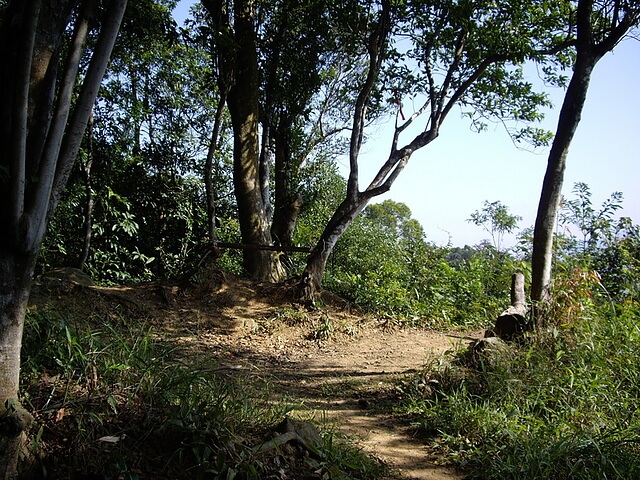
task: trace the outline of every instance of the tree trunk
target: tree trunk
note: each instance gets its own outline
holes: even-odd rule
[[[1,17],[0,34],[0,120],[0,169],[6,173],[6,183],[0,191],[0,292],[0,480],[16,478],[19,453],[31,417],[18,403],[20,353],[25,313],[38,254],[48,220],[55,209],[75,160],[128,0],[111,0],[107,5],[101,23],[101,31],[91,56],[91,61],[79,93],[74,90],[78,83],[77,74],[89,28],[94,22],[99,1],[84,0],[77,15],[71,16],[71,10],[81,2],[74,1],[44,2],[9,2]],[[71,17],[75,22],[74,31],[66,49],[61,48]],[[66,55],[63,70],[58,70],[61,52]],[[73,104],[73,114],[69,116]]]
[[[21,343],[26,307],[30,291],[31,281],[38,253],[18,252],[9,245],[3,244],[0,248],[0,479],[4,480],[16,478],[18,457],[25,441],[28,428],[32,420],[31,416],[20,404],[18,400]]]
[[[224,108],[227,96],[227,88],[225,85],[221,90],[216,113],[205,165],[204,180],[206,192],[207,212],[207,229],[209,237],[209,244],[213,247],[216,258],[220,255],[217,249],[216,208],[217,197],[214,186],[214,160],[218,147],[219,132],[221,127]]]
[[[497,319],[494,328],[485,333],[485,338],[496,336],[501,339],[506,341],[517,340],[521,338],[526,331],[530,330],[530,325],[527,318],[528,314],[528,308],[526,303],[524,275],[519,272],[512,275],[512,280],[510,294],[511,300],[511,304]]]
[[[538,326],[542,325],[543,319],[540,313],[540,307],[550,299],[550,290],[552,263],[554,229],[560,204],[566,161],[570,145],[579,124],[586,98],[592,72],[597,62],[619,42],[633,24],[638,23],[639,7],[628,8],[621,19],[617,14],[610,20],[609,30],[605,32],[594,32],[594,22],[593,0],[580,0],[578,4],[576,25],[577,29],[576,58],[573,74],[565,95],[559,117],[556,134],[548,158],[548,164],[544,179],[535,225],[532,258],[532,273],[531,296],[533,304],[535,321]],[[600,40],[593,38],[596,34],[601,36]]]
[[[302,302],[309,303],[313,303],[317,297],[322,287],[322,279],[328,259],[337,242],[344,232],[353,222],[366,206],[369,200],[367,197],[358,197],[352,199],[346,198],[335,212],[325,228],[318,242],[308,257],[305,269],[298,284],[298,297]]]
[[[303,202],[303,198],[301,192],[296,192],[291,195],[284,196],[275,205],[273,222],[272,227],[272,237],[277,245],[286,246],[291,246],[293,234],[297,223],[298,216],[302,210]]]
[[[595,64],[595,58],[586,58],[582,56],[576,63],[573,75],[566,92],[559,118],[556,134],[549,154],[547,168],[543,182],[542,190],[534,230],[534,236],[532,258],[532,274],[531,297],[534,304],[548,300],[551,275],[554,230],[561,199],[566,161],[571,142],[577,129],[585,102],[591,73]]]
[[[410,157],[410,152],[405,153],[392,152],[391,156],[397,156],[402,166],[384,180],[387,175],[378,174],[363,194],[359,190],[359,170],[358,166],[359,154],[362,145],[366,120],[367,107],[386,52],[386,45],[390,30],[390,3],[385,1],[382,7],[376,28],[370,33],[367,46],[369,60],[366,78],[361,87],[354,107],[353,124],[351,132],[349,154],[350,169],[345,198],[327,224],[316,246],[307,259],[307,263],[298,285],[298,298],[305,303],[314,302],[321,288],[322,279],[328,258],[338,240],[372,198],[388,191],[391,185]]]
[[[279,245],[290,247],[298,216],[302,208],[302,194],[295,190],[295,183],[293,179],[299,168],[299,161],[296,165],[291,157],[291,122],[288,116],[281,115],[279,124],[274,133],[275,166],[274,177],[274,210],[271,231],[273,240]]]
[[[270,194],[270,184],[271,170],[270,166],[272,158],[272,153],[270,127],[269,122],[267,121],[262,124],[262,132],[261,149],[259,155],[259,179],[264,214],[269,224],[272,218],[272,210]]]
[[[89,120],[87,138],[87,159],[82,168],[85,184],[84,226],[83,224],[84,235],[83,248],[78,264],[79,270],[84,270],[87,261],[89,257],[92,238],[92,217],[94,206],[94,199],[92,173],[92,169],[94,157],[93,144],[93,113]]]
[[[244,243],[259,245],[267,245],[271,243],[269,227],[261,184],[258,131],[259,113],[259,79],[255,32],[253,19],[252,4],[249,0],[237,0],[234,6],[234,22],[237,50],[235,55],[236,63],[235,83],[229,91],[228,104],[233,126],[234,138],[234,189],[237,202],[241,234]],[[244,266],[248,273],[259,280],[275,282],[279,281],[285,276],[277,253],[263,250],[243,250]]]

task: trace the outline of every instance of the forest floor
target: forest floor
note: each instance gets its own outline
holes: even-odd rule
[[[321,308],[315,310],[304,309],[290,302],[290,296],[282,285],[260,284],[249,280],[217,273],[212,280],[187,289],[154,284],[112,287],[79,286],[67,291],[75,292],[74,308],[109,309],[116,303],[119,315],[143,316],[153,323],[155,332],[179,347],[184,355],[202,355],[217,359],[223,372],[269,386],[274,400],[295,406],[294,415],[331,425],[365,451],[389,465],[401,479],[463,479],[463,473],[443,465],[433,444],[438,439],[421,437],[407,420],[390,413],[399,385],[410,374],[419,372],[426,363],[448,350],[464,348],[468,343],[482,336],[483,331],[460,333],[398,327],[388,320],[377,319],[357,311],[348,302],[327,293]],[[88,295],[84,302],[76,300],[79,294]]]

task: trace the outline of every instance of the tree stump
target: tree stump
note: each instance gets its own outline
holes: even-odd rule
[[[524,274],[518,272],[512,275],[511,290],[511,306],[504,311],[497,319],[494,328],[485,332],[485,337],[497,337],[506,341],[520,340],[526,331],[530,330],[530,326],[527,318],[529,310],[526,303]]]

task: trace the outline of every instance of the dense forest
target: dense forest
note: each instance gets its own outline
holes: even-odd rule
[[[0,478],[81,478],[80,458],[98,462],[88,470],[107,478],[399,478],[345,441],[335,446],[329,433],[321,445],[303,447],[306,463],[279,470],[252,442],[279,421],[279,407],[250,377],[240,380],[217,375],[221,367],[211,360],[188,358],[141,314],[123,311],[118,321],[86,304],[87,315],[55,302],[78,293],[73,287],[47,284],[53,272],[72,272],[77,289],[104,288],[102,299],[124,286],[156,287],[170,307],[178,300],[166,295],[177,290],[198,303],[232,278],[249,279],[278,298],[270,318],[290,326],[312,321],[314,341],[327,341],[337,330],[326,291],[346,309],[395,329],[415,328],[465,332],[490,328],[509,304],[512,274],[523,273],[527,290],[526,310],[517,319],[518,338],[452,352],[425,365],[421,373],[397,379],[386,413],[409,421],[445,463],[456,466],[470,478],[634,478],[640,474],[639,395],[640,226],[620,214],[624,193],[614,191],[603,204],[594,204],[589,184],[563,185],[563,171],[587,95],[591,73],[621,39],[638,34],[640,2],[630,0],[521,2],[509,1],[201,0],[182,27],[171,18],[176,0],[88,0],[30,1],[0,0],[0,168],[2,240],[0,244]],[[467,219],[491,239],[474,246],[435,246],[405,204],[375,198],[388,192],[416,151],[429,148],[450,116],[461,114],[481,133],[490,121],[504,124],[514,143],[550,147],[536,223],[529,227],[493,194]],[[75,459],[56,462],[54,452],[71,437],[108,436],[114,427],[135,436],[142,457],[158,448],[158,459],[147,463],[116,447],[99,461],[78,446]],[[361,154],[373,125],[383,121],[395,123],[391,147],[368,186],[359,177]],[[566,88],[556,131],[538,129],[549,94],[523,72],[533,64],[546,84]],[[181,439],[174,445],[159,446],[164,435]],[[517,234],[516,245],[504,246],[504,234]],[[94,398],[106,398],[107,407],[91,409]],[[349,168],[344,176],[338,166],[345,158]]]

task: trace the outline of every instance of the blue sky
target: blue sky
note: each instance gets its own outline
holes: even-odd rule
[[[444,246],[450,241],[454,245],[476,244],[489,237],[482,229],[466,221],[472,212],[481,208],[484,200],[501,202],[509,207],[512,213],[524,217],[518,227],[523,228],[533,225],[549,149],[541,149],[533,153],[516,148],[502,126],[497,125],[482,133],[471,132],[468,122],[452,112],[442,125],[440,136],[431,144],[414,154],[409,164],[396,181],[390,192],[375,202],[389,198],[408,205],[416,219],[423,225],[428,240]],[[563,193],[570,198],[574,183],[583,182],[590,186],[593,202],[597,206],[616,190],[624,193],[624,208],[620,215],[632,217],[635,223],[640,222],[640,73],[640,40],[626,39],[598,63],[593,75],[583,116],[569,153]],[[367,175],[372,176],[386,158],[391,139],[390,127],[380,126],[369,132],[372,141],[365,147],[361,168],[361,187],[366,188]],[[552,88],[549,92],[556,107],[548,111],[542,127],[554,131],[564,90]],[[184,19],[193,0],[183,0],[173,14],[179,22]]]

